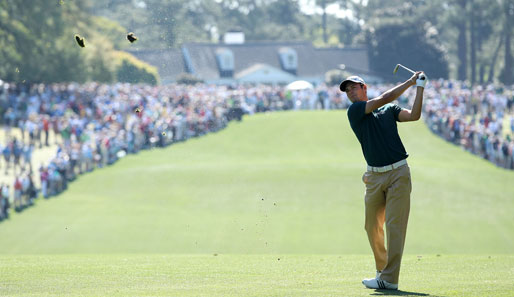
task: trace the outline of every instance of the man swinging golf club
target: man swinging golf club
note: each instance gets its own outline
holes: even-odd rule
[[[363,79],[357,76],[350,76],[340,84],[340,90],[346,93],[352,104],[349,108],[347,113],[351,127],[360,143],[367,165],[367,169],[362,178],[366,188],[365,195],[365,229],[374,255],[377,273],[375,278],[361,281],[367,288],[378,289],[398,289],[398,284],[401,260],[404,248],[410,205],[411,182],[410,169],[406,160],[408,156],[399,136],[396,122],[417,121],[421,116],[423,93],[427,78],[422,72],[412,72],[414,73],[411,78],[373,99],[367,99],[367,86]],[[415,101],[411,110],[401,108],[392,102],[413,85],[417,86]],[[387,229],[387,250],[384,244],[384,221]],[[399,69],[396,65],[394,72]]]

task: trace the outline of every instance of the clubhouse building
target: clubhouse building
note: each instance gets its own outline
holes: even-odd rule
[[[139,59],[157,67],[163,84],[175,82],[182,74],[187,73],[210,84],[256,84],[260,83],[284,85],[297,80],[304,80],[317,85],[324,82],[327,72],[337,70],[361,76],[368,82],[379,82],[381,79],[370,71],[367,51],[366,47],[344,48],[315,48],[309,41],[293,41],[285,42],[279,41],[245,42],[243,32],[229,32],[224,35],[224,40],[219,43],[185,43],[178,49],[148,50],[133,50],[129,52]]]

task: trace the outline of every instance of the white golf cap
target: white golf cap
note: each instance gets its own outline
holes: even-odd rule
[[[340,87],[339,87],[342,92],[345,92],[346,88],[346,85],[351,82],[356,83],[366,84],[364,80],[361,77],[357,76],[350,76],[344,80],[340,85]]]

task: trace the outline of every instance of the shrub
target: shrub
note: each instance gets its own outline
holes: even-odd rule
[[[351,75],[346,71],[341,70],[337,69],[332,69],[334,70],[330,70],[325,73],[325,83],[330,86],[340,85],[339,84],[347,77]]]
[[[138,59],[132,55],[126,52],[116,51],[114,57],[115,55],[116,73],[116,77],[117,81],[121,82],[136,83],[144,83],[154,85],[158,84],[159,78],[157,68]]]
[[[193,85],[199,83],[203,83],[203,80],[197,77],[192,74],[188,73],[182,73],[178,76],[177,81],[177,83],[184,84]]]

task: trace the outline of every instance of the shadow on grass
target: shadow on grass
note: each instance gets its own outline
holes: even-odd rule
[[[395,290],[375,290],[374,293],[373,293],[369,295],[378,296],[422,296],[441,297],[445,297],[443,296],[437,296],[424,293]]]

